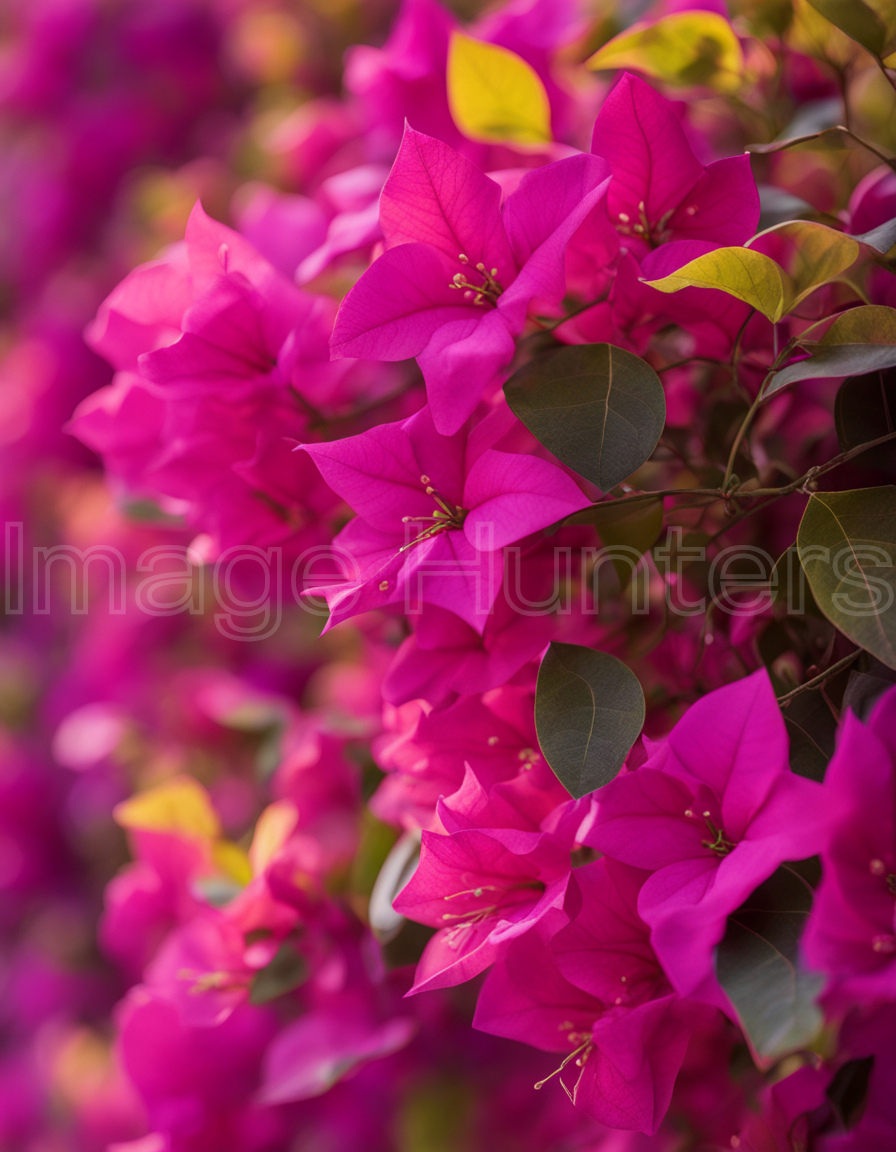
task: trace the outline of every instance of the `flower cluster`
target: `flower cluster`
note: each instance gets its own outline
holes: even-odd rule
[[[896,17],[882,0],[661,0],[633,11],[620,0],[513,0],[458,18],[436,0],[339,6],[263,0],[34,0],[12,4],[0,62],[0,142],[5,155],[0,425],[5,601],[0,641],[0,973],[6,993],[0,1037],[0,1147],[33,1152],[485,1152],[878,1152],[896,1138]]]

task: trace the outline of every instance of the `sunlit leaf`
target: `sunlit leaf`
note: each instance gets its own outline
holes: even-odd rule
[[[264,871],[295,828],[298,820],[298,810],[292,801],[283,799],[268,805],[259,816],[248,855],[253,874],[257,876]]]
[[[867,344],[888,345],[896,345],[896,309],[880,305],[863,305],[848,310],[837,317],[819,341],[821,345]]]
[[[555,456],[606,492],[629,476],[651,456],[665,424],[665,398],[662,384],[654,370],[638,356],[609,344],[571,345],[528,364],[515,373],[505,385],[505,394],[512,411]]]
[[[879,57],[886,54],[890,47],[893,28],[887,25],[896,25],[896,20],[890,8],[891,18],[887,20],[885,6],[890,0],[881,0],[881,12],[875,11],[877,5],[861,0],[808,0],[812,7],[848,36]]]
[[[786,276],[774,261],[761,253],[742,247],[726,247],[704,254],[661,279],[645,282],[650,286],[668,294],[689,287],[697,287],[718,289],[752,306],[773,322],[779,321],[787,306],[789,286],[786,281]]]
[[[799,945],[812,905],[812,887],[792,865],[783,865],[729,917],[726,933],[716,952],[716,968],[719,982],[733,1004],[759,1064],[765,1066],[812,1041],[823,1024],[823,1016],[815,1002],[824,984],[823,976],[807,971],[800,962]]]
[[[220,822],[207,792],[197,780],[188,776],[178,776],[130,798],[117,805],[113,811],[113,816],[117,823],[124,828],[164,833],[199,838],[217,838],[221,832]]]
[[[536,730],[541,748],[552,770],[572,796],[581,797],[609,782],[617,773],[643,725],[645,710],[643,691],[636,677],[625,664],[610,654],[575,645],[554,642],[550,645],[538,673],[535,707]]]
[[[473,140],[525,144],[539,144],[551,140],[549,100],[542,81],[530,65],[514,53],[500,46],[482,42],[456,32],[451,39],[447,70],[448,97],[452,116],[460,131]]]
[[[785,311],[791,311],[817,288],[834,280],[852,266],[859,255],[860,249],[856,240],[821,223],[793,219],[774,226],[754,237],[749,243],[750,249],[764,254],[774,260],[784,273],[786,302]]]
[[[248,884],[252,878],[252,867],[246,852],[239,845],[228,840],[218,840],[213,844],[211,853],[213,862],[223,875],[238,885],[242,887]]]
[[[595,70],[631,68],[672,84],[709,86],[720,91],[733,91],[740,87],[744,70],[744,57],[739,40],[727,20],[717,13],[693,10],[670,14],[653,23],[638,23],[616,36],[596,52],[587,62],[587,66]]]
[[[838,629],[889,667],[896,668],[896,486],[837,492],[814,492],[807,505],[798,532],[797,542],[800,560],[819,608]]]

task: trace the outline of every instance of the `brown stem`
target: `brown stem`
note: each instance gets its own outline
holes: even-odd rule
[[[863,650],[860,647],[815,677],[778,698],[778,704],[785,704],[795,697],[824,683],[853,663]]]

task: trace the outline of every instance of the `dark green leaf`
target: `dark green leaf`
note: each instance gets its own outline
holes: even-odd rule
[[[866,722],[876,702],[883,693],[892,687],[896,678],[891,670],[874,660],[875,672],[852,671],[843,697],[841,709],[844,713],[848,710],[853,711],[858,718]]]
[[[848,1130],[852,1129],[859,1121],[864,1113],[867,1101],[869,1082],[875,1059],[874,1055],[848,1061],[838,1069],[826,1091],[826,1096],[842,1126]]]
[[[887,36],[887,30],[884,23],[874,10],[860,0],[808,0],[811,6],[839,29],[873,54],[879,56],[884,52]]]
[[[896,487],[886,486],[877,488],[812,494],[799,527],[797,542],[800,560],[819,608],[838,629],[889,667],[896,668]]]
[[[820,615],[800,561],[796,544],[789,547],[779,558],[773,569],[771,581],[776,616]]]
[[[871,247],[885,256],[896,243],[896,216],[894,218],[862,234],[853,235],[854,239]]]
[[[844,344],[833,346],[817,346],[808,358],[789,365],[774,375],[766,389],[765,395],[770,396],[793,382],[808,379],[820,379],[861,374],[896,366],[896,345],[864,344]]]
[[[638,469],[652,454],[665,424],[665,397],[659,377],[647,363],[631,353],[608,344],[567,346],[518,370],[503,387],[511,409],[545,447],[566,464],[606,492]]]
[[[835,405],[835,422],[840,448],[845,451],[877,439],[888,432],[896,431],[896,369],[889,369],[862,376],[851,377],[843,382],[837,394]],[[865,467],[876,468],[896,475],[896,441],[879,445],[860,456],[856,462]]]
[[[596,529],[605,549],[620,549],[618,557],[609,555],[623,589],[631,580],[637,560],[655,544],[662,530],[664,514],[663,498],[658,498],[619,503],[611,500],[595,504],[569,518],[567,524],[590,524]]]
[[[283,943],[268,965],[257,972],[252,981],[249,999],[252,1004],[265,1004],[298,988],[308,978],[308,967],[306,961],[291,945]]]
[[[823,976],[805,971],[799,958],[799,945],[812,903],[812,887],[792,865],[783,865],[749,897],[741,907],[729,917],[725,935],[716,952],[716,970],[720,982],[735,1008],[758,1062],[763,1066],[810,1042],[823,1024],[823,1017],[815,1002],[824,982]]]
[[[586,795],[610,781],[617,773],[643,725],[645,710],[644,696],[638,680],[626,665],[610,654],[575,645],[555,642],[551,644],[539,670],[535,706],[536,729],[541,749],[555,774],[574,798]]]
[[[796,696],[783,707],[782,713],[790,739],[790,768],[799,775],[821,782],[824,778],[827,767],[835,748],[837,725],[830,707],[821,691],[809,690]]]

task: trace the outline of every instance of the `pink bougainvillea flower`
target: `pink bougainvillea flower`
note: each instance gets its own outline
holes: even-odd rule
[[[844,721],[837,749],[826,773],[824,787],[829,796],[834,819],[822,856],[823,874],[805,936],[806,955],[811,965],[831,975],[844,994],[851,998],[896,1000],[896,689],[892,689],[877,703],[866,726],[849,711]]]
[[[385,708],[385,732],[373,743],[374,758],[387,775],[371,802],[379,818],[408,827],[435,827],[435,808],[440,796],[450,797],[464,785],[467,767],[490,794],[499,783],[535,773],[541,787],[551,794],[549,810],[569,797],[544,762],[538,747],[534,723],[534,686],[528,687],[506,685],[479,696],[464,696],[452,705],[435,710],[425,701],[413,701],[399,708]]]
[[[651,948],[648,927],[639,919],[635,902],[645,873],[603,859],[575,871],[568,904],[580,906],[576,917],[546,942],[537,932],[512,941],[505,955],[488,976],[479,997],[474,1026],[566,1055],[556,1072],[575,1104],[606,1125],[654,1134],[668,1109],[675,1080],[687,1047],[691,1024],[700,1017],[700,1009],[674,996]]]
[[[564,923],[563,905],[569,873],[569,846],[551,834],[498,828],[461,828],[447,836],[424,830],[420,862],[413,877],[394,902],[395,911],[439,929],[426,947],[418,965],[413,992],[449,986],[468,980],[496,961],[508,941],[532,929],[538,922]]]
[[[378,426],[360,435],[327,443],[304,445],[326,481],[359,515],[336,537],[335,546],[343,556],[347,580],[306,590],[326,597],[331,612],[327,628],[355,614],[395,603],[429,603],[452,611],[482,634],[500,585],[503,569],[503,548],[584,507],[589,501],[564,471],[540,457],[497,450],[494,446],[514,425],[507,409],[497,408],[481,423],[445,438],[436,431],[428,406],[407,420]]]
[[[727,916],[784,861],[806,858],[819,850],[828,808],[822,786],[791,773],[788,762],[788,735],[766,671],[762,671],[711,693],[693,705],[664,741],[652,747],[645,764],[616,778],[597,793],[598,811],[586,843],[614,858],[653,873],[641,889],[638,910],[652,930],[652,945],[677,992],[724,1005],[713,970],[713,950],[723,936]]]
[[[612,177],[605,199],[608,215],[634,254],[640,257],[654,247],[671,240],[700,240],[722,245],[741,245],[755,233],[761,207],[748,155],[723,158],[705,167],[695,156],[672,105],[643,80],[625,72],[604,101],[594,127],[591,151],[609,161]]]
[[[310,413],[344,410],[361,391],[369,399],[386,387],[391,366],[330,362],[328,343],[335,307],[331,299],[302,291],[259,253],[245,237],[207,216],[199,203],[190,214],[184,242],[131,273],[102,304],[86,335],[91,345],[119,369],[112,384],[89,397],[76,411],[70,429],[103,457],[108,469],[133,494],[156,498],[212,539],[215,550],[248,543],[268,546],[290,540],[296,551],[327,536],[326,518],[337,502],[308,460],[291,454],[294,441],[317,437]]]
[[[527,173],[502,205],[501,186],[441,141],[407,128],[394,166],[382,193],[379,216],[387,249],[346,296],[337,317],[331,344],[333,355],[398,360],[416,356],[424,375],[436,430],[448,436],[456,432],[473,411],[496,372],[510,363],[532,299],[558,303],[565,290],[564,255],[568,240],[604,194],[609,170],[604,162],[581,153]]]
[[[411,1017],[398,1015],[377,1017],[364,997],[349,995],[334,999],[326,1008],[308,1013],[283,1029],[270,1046],[265,1057],[260,1099],[266,1104],[280,1104],[288,1101],[308,1099],[325,1093],[349,1071],[371,1060],[378,1059],[397,1051],[409,1042],[415,1030],[415,1022]]]

